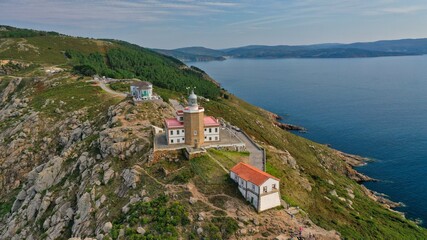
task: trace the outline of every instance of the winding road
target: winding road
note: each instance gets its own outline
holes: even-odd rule
[[[127,94],[120,92],[115,91],[108,87],[103,80],[99,80],[95,79],[93,80],[98,83],[98,84],[101,88],[102,89],[108,93],[112,95],[114,95],[118,97],[127,97]]]

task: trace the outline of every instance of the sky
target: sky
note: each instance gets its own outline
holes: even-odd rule
[[[0,0],[0,24],[42,30],[55,31],[69,35],[98,38],[110,38],[128,41],[145,47],[170,49],[179,47],[202,46],[218,49],[257,44],[268,45],[298,45],[318,43],[345,43],[388,39],[419,38],[427,37],[427,0],[257,0],[222,0],[218,1],[210,0],[56,0]]]

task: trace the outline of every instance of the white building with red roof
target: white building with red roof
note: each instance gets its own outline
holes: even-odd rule
[[[281,205],[280,197],[279,184],[280,184],[279,179],[250,165],[246,163],[241,162],[236,165],[230,170],[230,176],[238,185],[239,190],[246,200],[250,202],[256,209],[259,212],[276,207]]]
[[[168,145],[169,144],[187,144],[198,148],[206,142],[211,142],[220,141],[220,124],[218,120],[211,116],[204,116],[204,108],[199,106],[197,103],[197,96],[192,92],[189,97],[189,105],[182,110],[177,110],[175,118],[171,118],[165,119],[166,135]]]

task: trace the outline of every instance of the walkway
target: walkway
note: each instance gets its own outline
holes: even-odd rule
[[[255,144],[252,139],[250,139],[244,134],[241,131],[231,130],[246,146],[247,151],[250,152],[249,160],[251,165],[265,172],[263,160],[264,162],[264,154],[262,149],[261,149],[256,145]]]
[[[102,89],[108,93],[112,95],[114,95],[118,97],[127,97],[127,94],[120,92],[115,91],[111,89],[107,86],[106,85],[104,81],[102,80],[98,80],[94,79],[95,82],[98,83],[98,84],[101,88]]]

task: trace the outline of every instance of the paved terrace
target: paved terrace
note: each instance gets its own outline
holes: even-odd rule
[[[252,139],[247,138],[249,137],[240,131],[232,130],[231,131],[240,139],[241,139],[246,146],[247,151],[250,152],[249,160],[251,165],[261,170],[265,171],[264,166],[264,151],[257,146],[252,140]]]
[[[236,128],[228,124],[224,124],[225,126],[221,126],[220,131],[220,137],[221,141],[217,142],[213,142],[205,143],[202,147],[206,148],[213,147],[241,146],[244,145],[250,154],[249,159],[249,163],[259,169],[265,172],[265,150],[261,148],[247,135]],[[154,146],[154,150],[173,150],[182,149],[188,146],[184,144],[180,144],[168,145],[166,138],[166,133],[162,133],[155,136]],[[176,100],[170,99],[170,102],[176,110],[182,110],[183,106]]]

